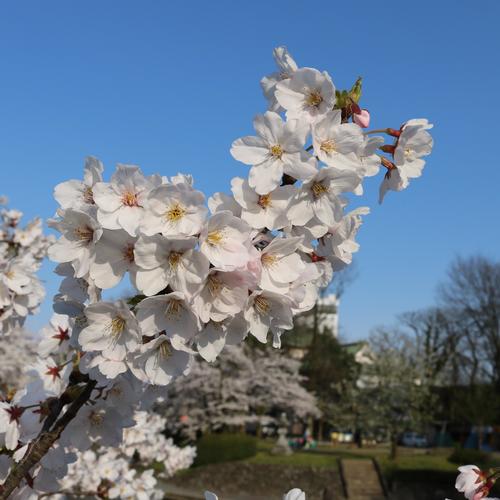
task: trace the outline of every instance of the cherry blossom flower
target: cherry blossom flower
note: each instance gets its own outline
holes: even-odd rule
[[[312,134],[314,150],[319,159],[328,165],[336,167],[340,169],[349,168],[356,159],[352,157],[364,142],[364,137],[360,127],[353,123],[341,123],[341,110],[333,110],[326,113],[323,118],[315,122],[312,128]],[[351,159],[346,158],[347,155],[351,155]]]
[[[258,115],[254,120],[254,127],[258,136],[248,136],[235,140],[231,147],[231,153],[236,160],[252,166],[249,173],[249,184],[259,194],[266,194],[279,186],[284,173],[296,179],[308,179],[316,173],[314,159],[305,151],[304,147],[309,130],[309,124],[296,120],[290,120],[285,123],[277,113],[269,111],[262,115]]]
[[[158,182],[157,178],[146,178],[138,166],[118,164],[116,169],[109,183],[101,182],[96,183],[93,188],[93,196],[97,209],[97,219],[104,228],[114,230],[122,228],[132,236],[137,236],[144,211],[145,198]]]
[[[119,445],[122,439],[123,428],[134,424],[133,419],[127,420],[119,413],[101,402],[83,407],[65,429],[61,437],[61,444],[73,446],[82,451],[89,449],[93,443],[97,443],[102,446],[115,446]]]
[[[296,63],[289,53],[286,47],[281,46],[274,49],[273,52],[273,56],[277,66],[278,71],[262,78],[261,85],[265,96],[268,101],[269,110],[278,112],[282,109],[275,96],[276,84],[281,81],[289,79],[298,68]]]
[[[211,362],[215,361],[215,360],[222,350],[225,344],[225,337],[227,333],[227,326],[222,322],[210,321],[204,325],[197,337],[197,349],[199,353],[206,361]]]
[[[137,320],[124,301],[119,301],[115,303],[109,302],[101,302],[87,306],[85,310],[85,315],[88,321],[88,325],[80,333],[78,339],[81,346],[84,351],[96,351],[101,352],[103,357],[112,361],[123,361],[129,352],[136,350],[139,346],[141,341],[141,334]]]
[[[234,216],[239,217],[241,216],[242,209],[240,204],[237,202],[233,196],[230,196],[222,192],[218,192],[211,196],[208,200],[208,205],[211,213],[213,214],[217,212],[224,211],[230,211]]]
[[[198,330],[198,323],[197,318],[190,306],[185,300],[184,295],[178,291],[167,294],[153,297],[149,297],[141,301],[136,308],[137,319],[144,335],[152,336],[157,333],[165,331],[168,337],[174,344],[176,348],[192,339],[196,334]]]
[[[300,68],[288,79],[277,83],[275,95],[278,102],[286,111],[288,119],[301,119],[307,122],[313,122],[324,115],[334,107],[336,99],[335,96],[335,88],[331,79],[327,72],[321,72],[312,68]]]
[[[433,140],[428,131],[428,130],[434,126],[425,119],[412,119],[405,123],[402,127],[393,152],[394,163],[388,170],[380,187],[379,196],[379,202],[382,202],[388,190],[399,191],[406,189],[410,183],[410,179],[421,177],[425,162],[421,157],[430,154],[433,146]]]
[[[291,490],[283,496],[283,500],[306,500],[306,496],[304,492],[300,489],[298,488],[294,488]]]
[[[231,271],[245,266],[249,259],[250,232],[251,230],[247,223],[233,216],[231,212],[225,211],[215,213],[210,217],[200,233],[200,250],[214,266],[222,270]]]
[[[102,182],[103,165],[97,158],[91,157],[87,157],[85,162],[84,173],[84,177],[83,181],[77,180],[71,180],[63,182],[57,185],[54,190],[54,197],[63,209],[73,209],[86,212],[94,216],[96,215],[96,208],[93,193],[93,188],[97,182]]]
[[[331,167],[325,167],[320,170],[313,179],[304,183],[293,201],[288,214],[291,220],[294,225],[304,225],[314,217],[315,215],[319,221],[328,226],[333,226],[336,222],[341,220],[343,208],[346,202],[340,197],[341,193],[350,191],[354,191],[361,181],[360,177],[351,171],[341,170]]]
[[[468,500],[476,500],[475,492],[485,483],[486,479],[485,475],[476,465],[466,465],[458,468],[460,473],[456,480],[455,486],[457,490],[465,495]]]
[[[193,303],[193,307],[202,322],[207,323],[211,320],[217,322],[219,322],[242,311],[245,305],[248,295],[248,284],[251,279],[247,273],[235,272],[224,272],[216,268],[212,268],[209,273],[199,294],[195,296]]]
[[[95,285],[102,289],[107,289],[116,286],[122,279],[126,272],[130,273],[131,282],[135,283],[137,268],[134,256],[134,249],[136,238],[125,231],[121,230],[108,230],[104,229],[101,237],[96,244],[94,259],[90,266],[90,276],[94,281]]]
[[[201,192],[193,189],[190,183],[179,182],[174,184],[167,184],[159,186],[150,192],[147,201],[147,214],[141,225],[141,230],[145,235],[150,236],[159,233],[167,237],[190,236],[198,234],[205,220],[208,211],[204,204],[205,197]]]
[[[186,296],[191,297],[200,289],[209,272],[209,262],[206,256],[196,249],[197,239],[192,237],[176,238],[166,238],[161,235],[155,235],[150,237],[141,235],[135,247],[135,261],[139,267],[137,274],[137,288],[148,296],[154,295],[169,286],[175,291],[183,292]]]
[[[287,211],[292,198],[296,192],[296,188],[290,185],[278,187],[269,193],[259,195],[249,184],[247,180],[239,178],[234,178],[231,183],[235,201],[242,207],[241,214],[241,218],[253,228],[266,228],[270,230],[275,230],[283,228],[289,224],[289,220],[287,215]]]
[[[270,329],[274,335],[279,334],[284,330],[288,330],[293,328],[293,321],[290,301],[286,296],[268,291],[255,291],[250,295],[245,313],[245,318],[249,324],[249,332],[261,342],[264,343],[267,341],[267,334]]]
[[[278,293],[287,293],[290,288],[290,283],[294,282],[300,275],[305,266],[301,259],[300,255],[296,252],[302,239],[299,236],[294,238],[274,238],[271,243],[262,250],[261,255],[262,271],[260,285],[262,289]]]
[[[159,335],[158,337],[148,342],[141,347],[141,353],[134,361],[133,373],[142,380],[155,385],[167,385],[174,378],[182,375],[186,375],[189,371],[192,359],[192,355],[190,350],[178,343],[174,346],[166,335]]]
[[[48,253],[51,260],[60,263],[70,262],[74,269],[76,278],[85,277],[88,273],[95,256],[95,244],[102,235],[102,229],[98,222],[92,217],[86,213],[70,209],[59,212],[61,219],[55,223],[55,227],[62,233],[59,239],[49,248]]]
[[[361,207],[350,212],[344,216],[340,222],[331,227],[321,239],[317,249],[317,254],[328,259],[332,265],[334,271],[338,271],[352,262],[352,254],[359,250],[359,245],[355,240],[356,235],[362,223],[361,215],[367,215],[370,211],[368,207]]]

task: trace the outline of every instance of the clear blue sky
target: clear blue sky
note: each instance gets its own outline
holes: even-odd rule
[[[138,163],[146,173],[174,174],[180,171],[193,173],[197,187],[208,193],[228,188],[231,177],[246,174],[247,168],[233,160],[228,151],[233,139],[252,132],[252,116],[266,109],[259,85],[260,78],[274,69],[271,51],[276,45],[286,44],[300,65],[329,70],[338,88],[348,87],[359,74],[364,76],[363,106],[370,108],[373,126],[396,127],[410,117],[427,117],[434,122],[435,151],[429,159],[424,176],[403,193],[389,193],[383,206],[376,205],[378,179],[368,183],[366,201],[373,209],[358,237],[362,247],[357,259],[360,278],[348,289],[341,307],[341,325],[347,339],[363,338],[375,324],[390,323],[397,313],[433,304],[436,286],[453,256],[479,252],[498,259],[500,252],[498,139],[500,68],[498,63],[500,4],[497,0],[396,2],[296,1],[80,1],[35,1],[3,2],[0,18],[0,192],[9,196],[13,205],[30,216],[50,217],[57,206],[52,198],[53,186],[65,179],[81,177],[84,156],[91,154],[103,159],[109,176],[116,162]],[[42,274],[48,285],[48,299],[39,318],[30,323],[35,328],[51,314],[50,298],[58,287],[47,263]]]

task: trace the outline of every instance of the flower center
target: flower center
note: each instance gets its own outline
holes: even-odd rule
[[[83,199],[85,203],[90,204],[95,204],[93,196],[93,192],[92,188],[87,186],[84,191],[83,194]]]
[[[61,327],[57,327],[58,333],[52,336],[52,338],[56,339],[59,341],[59,345],[61,345],[65,340],[69,340],[68,330],[67,328],[65,329]]]
[[[336,152],[336,145],[332,138],[328,140],[324,141],[321,144],[320,149],[326,153],[329,154]]]
[[[166,314],[167,317],[178,317],[181,311],[183,306],[181,301],[176,299],[171,299],[168,303],[167,305]]]
[[[314,182],[311,188],[314,198],[318,198],[325,194],[329,191],[329,188],[320,182]]]
[[[177,222],[181,219],[183,218],[186,213],[186,210],[178,203],[173,204],[166,213],[165,216],[169,222]]]
[[[107,329],[111,334],[114,337],[119,337],[124,330],[126,325],[126,321],[120,316],[115,316],[111,321],[107,328]]]
[[[210,232],[209,232],[207,236],[207,240],[209,244],[215,246],[219,245],[222,241],[224,236],[223,231],[219,230],[215,230]]]
[[[314,89],[309,91],[306,98],[306,102],[309,106],[318,107],[321,103],[323,100],[321,93],[318,90]]]
[[[11,406],[10,408],[5,410],[10,416],[10,422],[18,422],[24,411],[24,408],[16,406]]]
[[[160,344],[159,349],[158,347],[159,356],[164,359],[168,359],[172,355],[172,351],[169,346],[167,341],[164,341],[164,342]]]
[[[269,152],[270,150],[271,155],[276,158],[281,159],[284,152],[283,148],[279,145],[274,145],[272,146],[271,146]]]
[[[47,369],[48,368],[47,372],[44,374],[51,376],[53,381],[54,382],[58,377],[60,380],[61,376],[60,375],[61,367],[57,366],[51,367],[48,366]]]
[[[132,207],[136,207],[139,206],[137,198],[137,194],[129,191],[126,191],[122,196],[122,204],[126,206]]]
[[[182,255],[181,253],[177,252],[170,252],[170,254],[168,256],[168,261],[171,268],[177,268],[181,259]]]
[[[270,194],[266,194],[264,195],[259,195],[258,204],[261,208],[265,209],[270,206],[271,206],[271,196]]]
[[[207,280],[207,285],[210,292],[212,296],[215,296],[219,294],[223,287],[223,284],[221,280],[215,275],[210,275]]]
[[[130,263],[133,263],[134,261],[134,245],[132,244],[128,244],[123,250],[123,255],[124,259]]]
[[[274,255],[265,253],[265,254],[262,255],[261,260],[262,264],[267,267],[269,267],[275,264],[277,261],[278,260],[276,256]]]
[[[83,226],[76,228],[74,231],[74,235],[80,240],[88,243],[92,241],[94,232],[93,229],[87,226]]]
[[[5,272],[5,277],[9,279],[10,280],[12,280],[15,276],[15,272],[11,270],[12,271],[9,271]]]
[[[268,300],[260,295],[260,296],[256,297],[254,304],[256,310],[259,315],[267,315],[270,309],[270,305]]]

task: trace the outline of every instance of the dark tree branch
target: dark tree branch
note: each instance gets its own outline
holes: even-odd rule
[[[35,440],[29,447],[28,451],[24,458],[18,463],[13,466],[7,478],[2,486],[0,486],[0,500],[6,500],[15,489],[19,486],[21,482],[50,449],[53,444],[57,441],[66,427],[75,417],[80,409],[90,398],[92,392],[98,382],[91,380],[81,390],[79,394],[72,402],[66,411],[55,423],[52,430],[43,429]],[[63,403],[54,406],[54,411],[58,412],[56,416],[50,415],[51,420],[54,421],[62,410]]]

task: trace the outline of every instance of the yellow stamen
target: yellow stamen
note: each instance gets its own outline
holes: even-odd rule
[[[91,187],[86,187],[83,193],[83,199],[85,203],[90,204],[94,204],[93,191]]]
[[[169,257],[168,255],[168,260],[170,267],[174,268],[174,270],[178,266],[182,256],[182,254],[178,252],[170,252]]]
[[[113,337],[119,337],[124,330],[126,325],[126,321],[121,316],[117,316],[112,319],[110,323],[106,329],[109,333],[110,332]]]
[[[177,299],[171,299],[168,303],[167,305],[166,314],[167,317],[178,317],[183,307],[182,305],[182,301]]]
[[[220,244],[222,241],[224,237],[223,231],[219,230],[215,230],[210,232],[209,232],[207,236],[207,242],[211,245],[215,246]]]
[[[270,309],[270,305],[268,300],[261,295],[257,297],[256,297],[254,301],[254,305],[257,312],[261,315],[267,315]]]
[[[83,226],[75,229],[74,232],[75,235],[79,240],[87,242],[91,242],[93,239],[94,230],[87,226]]]
[[[175,203],[175,204],[170,206],[169,210],[165,213],[165,216],[169,222],[177,222],[185,216],[186,212],[186,211],[179,203]]]
[[[171,357],[172,353],[172,351],[169,346],[167,341],[164,341],[164,342],[160,344],[159,349],[158,347],[159,356],[164,359]]]
[[[208,277],[207,282],[207,286],[212,296],[216,296],[222,290],[223,286],[223,284],[221,280],[214,274],[213,274]]]
[[[310,106],[317,107],[320,105],[323,100],[321,93],[317,90],[310,90],[308,94],[306,99],[306,103]]]
[[[265,209],[271,206],[271,195],[269,194],[265,194],[267,195],[260,195],[257,203],[261,208]]]
[[[275,264],[277,261],[278,260],[276,256],[271,254],[265,253],[264,253],[261,258],[262,265],[269,267]]]
[[[270,150],[271,155],[276,158],[281,159],[284,152],[283,148],[279,145],[274,145],[272,146],[271,146],[269,152]]]
[[[122,196],[122,204],[126,206],[133,207],[139,206],[137,198],[137,194],[129,191],[126,191]]]
[[[320,149],[326,153],[329,154],[336,152],[336,145],[332,138],[321,143]]]
[[[312,185],[311,189],[315,198],[319,198],[320,197],[329,191],[329,188],[320,182],[314,182]]]

